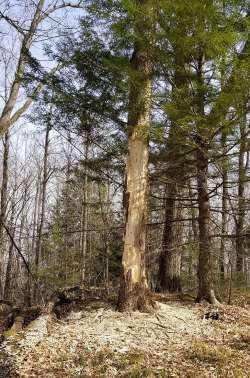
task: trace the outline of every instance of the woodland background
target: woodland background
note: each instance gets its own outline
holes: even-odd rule
[[[126,159],[131,125],[126,121],[134,104],[138,104],[138,88],[143,85],[135,62],[141,52],[147,52],[150,68],[148,73],[152,88],[149,129],[142,130],[142,139],[148,139],[149,152],[146,230],[145,260],[147,284],[151,290],[196,293],[198,286],[197,270],[201,281],[209,265],[209,280],[213,281],[217,298],[230,298],[232,289],[250,289],[249,156],[249,5],[247,1],[159,1],[47,1],[0,1],[0,25],[1,109],[0,128],[2,137],[1,160],[0,257],[1,264],[0,297],[5,300],[28,305],[40,302],[59,288],[80,285],[87,287],[103,287],[109,292],[117,291],[122,270],[122,258],[126,220]]]

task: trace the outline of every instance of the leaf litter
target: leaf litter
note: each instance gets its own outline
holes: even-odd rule
[[[26,378],[39,377],[43,378],[80,377],[214,377],[250,377],[250,331],[249,308],[226,306],[220,308],[221,317],[219,321],[205,320],[203,316],[208,307],[204,305],[185,305],[178,302],[159,303],[158,309],[152,313],[120,313],[110,306],[105,306],[72,312],[62,320],[55,319],[53,315],[43,315],[34,321],[24,330],[18,334],[9,337],[1,344],[1,350],[11,362],[12,372],[9,376]]]

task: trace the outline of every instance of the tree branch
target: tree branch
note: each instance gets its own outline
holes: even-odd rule
[[[59,64],[51,70],[46,76],[45,78],[45,82],[40,82],[30,96],[29,95],[27,99],[25,102],[13,115],[10,120],[10,124],[14,124],[30,106],[34,100],[41,91],[45,85],[46,79],[52,75],[62,67],[62,64]]]

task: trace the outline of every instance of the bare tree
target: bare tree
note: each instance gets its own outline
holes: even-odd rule
[[[28,64],[32,44],[38,32],[40,25],[47,19],[51,18],[53,13],[59,10],[70,7],[75,8],[79,8],[83,7],[83,1],[72,2],[58,1],[52,1],[47,6],[45,0],[40,0],[36,3],[35,1],[31,1],[30,5],[30,9],[33,9],[33,14],[30,22],[27,26],[21,27],[17,21],[8,16],[8,11],[9,7],[7,5],[5,12],[0,11],[0,17],[6,21],[13,28],[21,35],[21,41],[16,68],[15,67],[14,77],[10,86],[7,97],[0,116],[0,134],[3,135],[28,109],[43,87],[46,80],[59,68],[57,66],[47,73],[44,76],[43,82],[38,83],[38,84],[30,95],[26,99],[21,106],[17,107],[18,100],[19,100],[23,77]]]

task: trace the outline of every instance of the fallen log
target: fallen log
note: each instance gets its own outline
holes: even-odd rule
[[[72,311],[79,311],[84,310],[87,304],[92,301],[98,301],[102,300],[107,301],[107,296],[105,290],[96,287],[92,288],[83,288],[79,286],[65,288],[56,292],[51,295],[47,308],[47,313],[54,313],[59,320],[65,317]]]
[[[28,326],[27,325],[31,322],[40,316],[43,310],[39,307],[32,307],[24,308],[14,307],[9,304],[5,304],[1,303],[0,314],[0,334],[3,334],[10,329],[14,332],[17,332]]]

